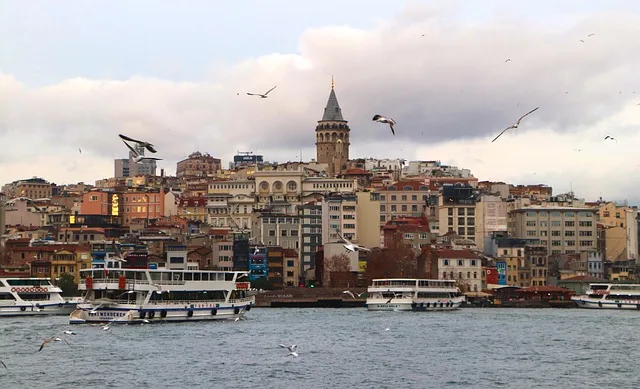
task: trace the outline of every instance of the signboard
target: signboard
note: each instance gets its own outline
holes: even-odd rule
[[[114,194],[112,195],[111,210],[111,215],[116,216],[120,215],[119,214],[119,199],[118,194]]]
[[[507,285],[506,270],[506,262],[504,261],[499,261],[501,262],[496,262],[496,267],[498,275],[498,285]]]
[[[486,283],[489,284],[498,284],[498,274],[497,269],[492,267],[493,268],[487,268],[486,271]]]
[[[507,231],[507,220],[506,203],[499,201],[491,201],[489,202],[483,202],[484,206],[484,211],[485,231],[488,232],[503,231]]]
[[[149,262],[148,268],[151,269],[158,269],[158,264],[155,262],[151,262],[150,264]]]
[[[365,273],[366,271],[367,266],[367,262],[365,261],[358,261],[358,272],[361,273]]]
[[[241,290],[248,290],[250,287],[250,283],[246,282],[236,282],[236,289]]]

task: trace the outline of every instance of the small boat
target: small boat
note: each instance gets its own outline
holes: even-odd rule
[[[61,296],[62,290],[52,284],[50,278],[39,278],[29,277],[25,278],[13,277],[8,277],[4,278],[0,278],[0,316],[21,316],[44,315],[67,315],[75,309],[78,302],[77,300],[66,300]]]
[[[585,295],[570,297],[578,308],[605,309],[627,309],[640,310],[640,284],[617,284],[595,283],[590,285]]]
[[[366,302],[367,309],[371,311],[443,311],[456,310],[465,301],[465,297],[457,286],[455,280],[409,279],[396,279],[374,279],[367,291],[368,295]]]
[[[141,269],[113,267],[81,270],[81,282],[78,290],[84,291],[83,300],[70,315],[69,320],[70,324],[94,323],[135,323],[216,320],[235,320],[240,318],[255,305],[255,296],[249,293],[250,285],[247,272],[193,270],[185,268],[165,268]]]

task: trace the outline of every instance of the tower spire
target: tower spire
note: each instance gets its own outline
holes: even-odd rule
[[[332,74],[331,87],[332,91],[334,88],[334,78]]]

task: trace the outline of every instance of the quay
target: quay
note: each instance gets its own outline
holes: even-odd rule
[[[265,308],[360,308],[365,307],[366,298],[358,298],[356,293],[362,293],[367,289],[359,288],[348,289],[357,297],[354,299],[348,294],[341,293],[346,289],[342,288],[286,288],[282,289],[262,292],[256,295],[256,307]]]

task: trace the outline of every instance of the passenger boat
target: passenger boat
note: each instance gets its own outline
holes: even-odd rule
[[[446,311],[458,309],[466,299],[457,286],[455,280],[408,279],[374,279],[367,291],[368,295],[366,302],[367,309],[371,311]]]
[[[234,272],[195,270],[185,268],[181,269],[156,268],[152,269],[100,268],[81,270],[81,282],[78,289],[84,292],[84,300],[70,315],[70,324],[113,322],[118,323],[168,322],[239,319],[255,304],[255,296],[249,294],[250,285],[245,272]]]
[[[640,284],[613,284],[597,283],[595,284],[590,284],[588,289],[586,295],[574,296],[570,299],[580,308],[605,309],[632,309],[636,310],[640,309]]]
[[[67,315],[73,311],[76,307],[77,301],[70,300],[66,300],[61,296],[62,290],[52,284],[50,278],[30,278],[9,277],[5,278],[0,278],[0,316],[20,316],[43,315]]]

